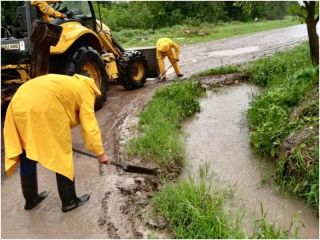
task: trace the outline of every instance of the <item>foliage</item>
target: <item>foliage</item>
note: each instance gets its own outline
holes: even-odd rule
[[[282,154],[281,147],[289,135],[292,136],[303,129],[311,127],[317,129],[319,119],[318,110],[319,106],[318,101],[310,105],[298,118],[289,120],[290,115],[293,109],[304,102],[310,102],[309,98],[310,92],[317,88],[318,82],[318,69],[314,69],[311,63],[306,45],[305,44],[285,53],[280,53],[268,58],[259,60],[246,67],[252,81],[261,85],[268,87],[266,92],[255,99],[252,103],[248,111],[248,118],[250,131],[250,142],[255,150],[265,156],[277,160],[276,181],[287,190],[294,193],[307,201],[309,205],[317,208],[319,203],[318,198],[319,191],[318,160],[318,133],[307,141],[300,143],[284,156]]]
[[[266,219],[267,212],[264,212],[263,206],[261,203],[261,218],[255,220],[255,228],[256,228],[252,237],[250,238],[257,239],[287,239],[292,237],[293,234],[295,238],[299,238],[298,237],[300,230],[300,224],[294,222],[293,218],[291,222],[291,226],[294,224],[294,233],[292,234],[290,228],[287,230],[279,228],[276,227],[274,223],[270,224]]]
[[[308,49],[306,45],[298,47],[289,52],[281,53],[255,61],[251,63],[244,67],[243,71],[247,74],[251,81],[258,85],[263,86],[267,86],[272,85],[271,81],[276,82],[280,82],[288,76],[292,75],[296,70],[305,68],[306,67],[311,67],[311,61],[305,58],[309,54]]]
[[[229,239],[227,238],[240,239],[249,238],[245,232],[241,228],[242,220],[239,214],[232,213],[225,210],[225,203],[233,196],[233,190],[229,187],[225,187],[213,183],[212,177],[208,177],[208,170],[203,167],[200,171],[200,177],[196,180],[196,176],[189,176],[189,179],[181,181],[177,184],[165,184],[161,192],[157,193],[153,201],[158,212],[165,217],[168,223],[169,229],[172,233],[174,238],[183,239]],[[262,214],[260,218],[255,220],[255,228],[250,238],[257,239],[285,239],[299,236],[299,225],[293,221],[291,221],[294,231],[277,228],[274,223],[270,224],[267,220],[261,204]]]
[[[316,27],[319,20],[319,3],[315,1],[303,1],[298,3],[300,5],[294,4],[290,4],[290,12],[300,17],[306,23],[307,27],[309,42],[310,52],[310,56],[312,61],[315,65],[319,65],[319,39]],[[260,6],[261,2],[243,1],[237,1],[234,5],[239,7],[245,12],[251,14],[256,8]],[[276,12],[276,8],[269,12]],[[268,4],[268,2],[263,2],[263,4]]]
[[[180,139],[180,129],[182,120],[195,113],[200,111],[199,103],[196,99],[201,95],[202,91],[199,82],[193,81],[185,81],[187,82],[175,83],[165,88],[158,90],[144,112],[143,111],[140,117],[140,134],[138,137],[131,140],[128,145],[128,152],[132,155],[138,155],[145,159],[154,160],[164,167],[168,167],[174,165],[181,165],[184,155],[184,149]]]
[[[14,25],[17,13],[17,7],[22,6],[24,2],[22,1],[1,1],[1,24],[3,28],[6,24],[10,25]]]
[[[127,28],[150,29],[154,30],[165,27],[170,27],[176,25],[200,26],[198,25],[205,22],[216,24],[220,22],[232,21],[233,20],[245,21],[252,20],[256,17],[270,19],[282,19],[287,13],[287,2],[264,2],[256,5],[260,6],[255,8],[255,15],[253,16],[241,11],[237,7],[233,6],[233,2],[215,1],[132,1],[114,2],[102,3],[101,11],[104,22],[106,22],[109,27],[115,31]]]
[[[287,14],[289,3],[287,2],[281,1],[275,2],[261,1],[257,2],[247,1],[236,1],[233,6],[239,7],[242,9],[243,13],[247,14],[254,18],[265,18],[269,20],[280,19],[281,19]]]
[[[316,209],[318,209],[319,201],[319,147],[319,135],[314,135],[314,136],[302,143],[301,143],[294,149],[292,154],[290,154],[288,158],[282,158],[278,163],[277,176],[276,180],[284,189],[288,189],[301,198],[306,200],[309,206],[311,206]],[[317,118],[317,122],[320,120]]]
[[[231,189],[220,189],[216,186],[212,186],[205,181],[207,181],[204,174],[197,183],[194,178],[190,177],[189,181],[185,180],[175,185],[169,184],[165,185],[162,191],[155,196],[154,201],[157,209],[167,220],[170,228],[175,238],[182,239],[212,239],[241,238],[245,238],[244,233],[240,230],[239,219],[233,220],[231,216],[224,210],[224,202],[233,195]]]

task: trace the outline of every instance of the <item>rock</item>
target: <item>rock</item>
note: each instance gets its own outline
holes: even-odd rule
[[[157,218],[152,218],[148,220],[147,219],[147,224],[152,227],[160,229],[164,229],[167,225],[167,222],[164,217],[160,216],[155,217]]]

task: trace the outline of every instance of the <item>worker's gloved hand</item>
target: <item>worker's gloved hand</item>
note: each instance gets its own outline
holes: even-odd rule
[[[105,153],[97,157],[100,163],[105,164],[110,164],[111,162],[111,160],[109,156]]]

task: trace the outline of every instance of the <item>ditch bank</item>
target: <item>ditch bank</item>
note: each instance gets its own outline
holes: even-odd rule
[[[253,153],[249,143],[249,130],[247,125],[246,112],[253,95],[257,95],[259,91],[256,86],[242,82],[246,78],[242,75],[233,74],[213,77],[204,77],[201,81],[207,90],[207,98],[200,99],[201,112],[187,121],[184,128],[186,135],[185,139],[186,149],[186,163],[182,173],[182,179],[190,175],[196,176],[201,166],[208,165],[218,181],[233,186],[235,190],[233,199],[226,205],[234,212],[243,212],[243,228],[248,234],[254,231],[254,220],[261,217],[261,204],[266,213],[266,217],[269,222],[274,223],[278,228],[287,229],[293,228],[292,221],[301,225],[300,238],[317,238],[319,233],[318,227],[319,221],[317,211],[308,207],[303,201],[294,199],[280,193],[271,178],[273,167]]]

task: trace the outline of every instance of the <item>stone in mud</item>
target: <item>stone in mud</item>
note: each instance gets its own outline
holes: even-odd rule
[[[160,216],[157,216],[157,217],[149,219],[148,221],[147,219],[147,224],[152,227],[154,228],[163,229],[167,226],[167,222],[164,217]]]

